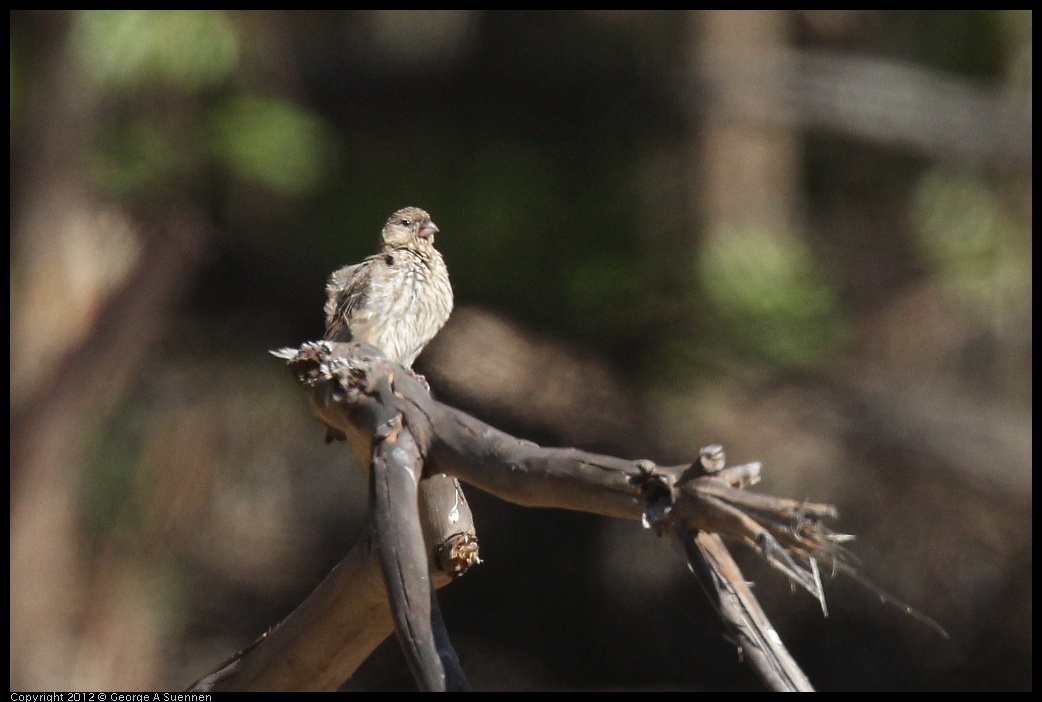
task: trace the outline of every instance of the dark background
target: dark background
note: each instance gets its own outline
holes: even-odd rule
[[[842,575],[825,583],[831,615],[735,545],[763,606],[814,684],[821,690],[1027,690],[1031,688],[1031,12],[1003,11],[400,12],[40,11],[11,13],[11,687],[15,690],[135,690],[183,688],[281,619],[351,547],[362,523],[362,480],[343,445],[328,446],[284,366],[266,351],[320,337],[325,275],[374,251],[380,226],[393,209],[414,204],[432,213],[457,296],[455,314],[418,362],[439,398],[530,440],[670,463],[690,462],[702,445],[723,442],[732,462],[764,461],[763,492],[835,503],[865,575],[948,628],[949,641]],[[759,689],[677,553],[639,525],[589,515],[519,508],[470,489],[484,563],[439,595],[463,665],[477,689]],[[346,683],[346,689],[413,689],[393,637]]]

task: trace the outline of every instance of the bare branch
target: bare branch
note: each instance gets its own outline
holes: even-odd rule
[[[402,649],[418,684],[424,691],[445,691],[447,687],[446,663],[456,669],[452,679],[466,682],[443,626],[439,626],[440,642],[436,646],[432,611],[436,611],[436,601],[430,577],[418,507],[418,490],[423,462],[416,443],[399,413],[388,413],[377,425],[369,485],[370,491],[370,511],[377,540],[381,568]],[[387,378],[381,378],[376,393],[385,398],[392,392]],[[386,409],[393,407],[388,403],[380,406]]]
[[[467,681],[451,646],[426,569],[433,563],[437,586],[478,561],[472,522],[456,478],[521,505],[564,508],[635,520],[677,539],[731,634],[765,684],[776,690],[810,690],[812,686],[785,649],[720,538],[736,539],[757,550],[765,560],[825,605],[818,561],[848,573],[908,613],[944,632],[936,623],[875,588],[854,570],[841,544],[854,537],[830,530],[823,521],[837,516],[834,506],[753,493],[742,489],[759,481],[760,463],[727,466],[722,446],[707,446],[693,464],[664,467],[645,459],[629,460],[566,448],[547,448],[513,437],[431,398],[426,388],[410,373],[365,344],[322,341],[280,351],[306,393],[317,416],[335,432],[349,438],[356,453],[371,456],[371,523],[374,527],[300,607],[260,641],[190,689],[197,690],[301,690],[336,689],[395,627],[418,684],[424,689],[468,689]],[[426,553],[419,535],[428,534]]]
[[[302,603],[280,623],[246,649],[237,653],[191,687],[192,691],[325,691],[338,689],[395,629],[370,519],[359,542]],[[443,587],[478,561],[477,544],[470,509],[455,480],[444,476],[434,476],[419,483],[420,510],[432,525],[428,531],[427,552],[432,555],[434,587]],[[440,638],[444,629],[439,612],[432,612],[435,642],[442,660],[446,658]],[[455,676],[457,664],[446,666],[449,688],[463,685]],[[451,514],[453,518],[438,522],[438,514]]]
[[[838,544],[851,537],[830,531],[821,521],[836,516],[833,506],[753,494],[740,489],[759,481],[760,464],[726,467],[721,447],[707,447],[694,464],[664,467],[645,459],[629,460],[567,448],[548,448],[508,435],[460,411],[437,402],[413,376],[366,344],[321,342],[279,352],[306,390],[315,414],[333,430],[348,437],[358,455],[373,454],[374,484],[382,463],[395,463],[400,455],[408,456],[397,469],[398,480],[423,458],[423,471],[458,478],[506,500],[527,506],[556,507],[636,520],[663,533],[669,528],[682,535],[692,563],[704,583],[713,583],[714,599],[730,627],[744,626],[739,638],[744,648],[765,652],[753,663],[767,684],[778,689],[809,689],[809,683],[784,651],[722,544],[694,537],[700,531],[736,539],[756,548],[769,563],[825,604],[816,559],[842,560]],[[420,686],[438,690],[446,682],[431,653],[428,625],[440,626],[436,611],[417,604],[422,595],[403,583],[392,583],[388,589],[413,612],[395,609],[401,637],[406,632],[417,648],[409,651]],[[403,512],[411,498],[405,497],[400,507],[373,505],[387,511],[385,524],[376,530],[393,566],[384,565],[389,580],[423,562],[416,552],[406,557],[396,532],[417,527],[405,523]],[[445,666],[458,666],[452,653],[438,659]],[[419,621],[425,631],[413,637]]]
[[[374,431],[364,437],[353,428],[350,432],[373,456],[370,480],[371,504],[369,521],[363,537],[347,556],[293,613],[245,650],[240,652],[189,688],[195,691],[236,690],[332,690],[342,685],[396,626],[411,633],[402,639],[403,648],[420,684],[428,689],[467,689],[467,682],[447,636],[433,591],[480,562],[472,515],[457,480],[438,474],[420,482],[421,459],[410,431],[402,425],[400,416],[385,412],[382,419],[373,419]],[[391,409],[390,403],[374,407]],[[391,391],[385,378],[385,394]]]
[[[788,652],[776,631],[757,602],[741,572],[718,535],[694,532],[677,523],[673,533],[688,554],[689,566],[699,580],[741,652],[764,682],[772,691],[814,691],[810,682]]]

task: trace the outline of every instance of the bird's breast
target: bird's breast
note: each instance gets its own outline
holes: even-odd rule
[[[400,252],[395,255],[393,264],[388,265],[384,275],[376,276],[372,283],[370,302],[371,309],[364,332],[360,329],[354,337],[377,345],[393,360],[409,368],[422,350],[446,322],[453,308],[453,295],[446,268],[440,256],[416,256]]]

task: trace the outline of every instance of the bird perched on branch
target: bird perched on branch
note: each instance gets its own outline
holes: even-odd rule
[[[453,294],[444,260],[434,246],[434,237],[439,230],[426,211],[415,207],[406,207],[392,214],[382,229],[379,252],[356,264],[346,266],[331,274],[326,289],[326,339],[334,341],[356,341],[369,343],[381,349],[389,359],[410,369],[417,356],[447,321],[453,306]]]

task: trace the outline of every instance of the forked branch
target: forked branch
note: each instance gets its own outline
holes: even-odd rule
[[[760,466],[756,463],[726,467],[720,447],[709,447],[690,465],[660,466],[649,460],[630,460],[565,448],[548,448],[511,436],[434,399],[413,374],[387,360],[371,345],[322,341],[278,352],[307,393],[316,416],[336,433],[345,435],[356,454],[370,470],[370,533],[337,570],[363,569],[367,578],[353,577],[348,588],[320,586],[325,602],[311,614],[294,613],[261,642],[197,684],[193,689],[312,689],[342,682],[353,673],[364,651],[343,658],[330,636],[316,646],[307,626],[330,627],[318,619],[343,610],[335,602],[344,597],[388,601],[384,616],[337,622],[352,638],[380,642],[393,624],[419,687],[430,690],[467,689],[467,684],[440,619],[430,573],[446,581],[437,553],[462,553],[462,566],[448,568],[454,576],[478,560],[472,527],[459,546],[422,544],[422,522],[433,519],[442,535],[451,533],[452,509],[445,509],[445,500],[463,500],[454,478],[514,503],[535,507],[555,507],[636,520],[678,540],[732,635],[767,686],[777,690],[810,690],[809,682],[785,650],[719,537],[745,542],[825,606],[817,564],[844,561],[840,543],[851,537],[827,529],[822,520],[836,517],[833,506],[772,497],[743,490],[759,480]],[[442,510],[427,510],[415,491],[432,482],[442,485]],[[279,660],[281,675],[274,678],[252,660]],[[377,561],[385,591],[372,593]],[[310,642],[304,661],[299,654],[300,641]],[[306,671],[322,670],[321,683]],[[297,633],[279,636],[288,626]],[[239,670],[252,670],[248,680]]]

